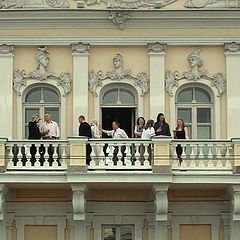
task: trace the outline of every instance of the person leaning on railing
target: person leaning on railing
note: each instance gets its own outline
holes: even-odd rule
[[[163,113],[159,113],[157,117],[157,121],[154,125],[155,132],[156,136],[161,136],[159,135],[167,136],[171,136],[169,125],[170,124],[166,123],[164,114]]]
[[[139,117],[137,120],[137,121],[136,125],[134,129],[134,133],[136,138],[141,138],[143,130],[145,126],[145,121],[144,117]],[[132,152],[134,152],[134,156],[132,158],[132,162],[135,162],[136,160],[135,155],[136,151],[139,151],[140,155],[139,160],[141,163],[142,165],[144,161],[144,156],[145,148],[143,144],[140,144],[139,149],[136,149],[135,145],[133,143],[133,147]]]
[[[173,130],[174,139],[188,139],[188,131],[187,127],[186,127],[184,122],[183,119],[179,118],[177,121],[177,125],[176,130]],[[177,157],[178,157],[180,165],[181,165],[182,161],[182,157],[181,157],[183,150],[183,149],[179,143],[176,148]]]

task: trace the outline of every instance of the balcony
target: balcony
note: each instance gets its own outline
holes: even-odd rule
[[[167,138],[154,138],[151,140],[131,139],[124,140],[102,139],[89,139],[78,137],[72,137],[65,141],[56,140],[50,141],[9,140],[5,139],[0,139],[0,166],[2,172],[33,171],[70,171],[74,168],[77,169],[82,168],[86,172],[97,172],[99,173],[109,171],[121,172],[132,171],[141,171],[157,173],[180,174],[232,174],[239,169],[240,163],[239,159],[240,147],[240,139],[224,140],[186,140],[180,141]],[[182,162],[181,165],[177,156],[176,149],[179,144],[182,148]],[[91,152],[90,156],[86,156],[86,149],[91,145]],[[85,161],[89,162],[88,166]]]

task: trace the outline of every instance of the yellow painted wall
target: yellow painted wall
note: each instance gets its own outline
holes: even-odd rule
[[[194,240],[211,240],[211,225],[180,225],[180,240],[192,240],[194,235]]]
[[[50,47],[48,57],[49,55],[49,61],[48,70],[57,74],[60,75],[61,72],[69,72],[72,79],[73,66],[72,65],[72,51],[70,47]],[[24,69],[27,75],[29,72],[34,71],[37,67],[37,63],[35,59],[35,55],[37,51],[37,47],[16,47],[14,51],[14,70],[18,69],[20,70]],[[66,123],[67,132],[67,136],[72,136],[72,92],[66,95],[67,100]],[[13,129],[14,137],[16,137],[16,131],[17,125],[20,122],[16,115],[16,94],[14,94],[14,110],[13,108],[14,113],[13,117],[14,117],[13,123],[14,123]]]
[[[25,240],[41,240],[45,239],[50,240],[57,240],[57,226],[25,226]]]
[[[203,65],[201,69],[206,69],[211,77],[215,73],[219,72],[223,73],[224,80],[226,77],[226,62],[224,52],[224,48],[221,46],[198,46],[200,47],[194,46],[169,46],[166,51],[166,71],[170,70],[172,71],[178,71],[180,76],[183,72],[188,71],[191,69],[187,60],[188,55],[192,53],[195,49],[199,48],[203,49],[200,55],[203,62]],[[221,126],[226,126],[226,94],[221,95]],[[169,95],[167,95],[166,106],[166,113],[170,114],[169,103]],[[226,128],[221,128],[221,138],[226,138]]]

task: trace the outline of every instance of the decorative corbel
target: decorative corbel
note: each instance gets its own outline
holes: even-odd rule
[[[14,46],[12,45],[11,45],[4,44],[0,45],[0,54],[5,54],[3,55],[7,54],[5,55],[9,54],[13,54],[14,48]]]
[[[87,185],[83,184],[72,184],[71,186],[73,194],[72,198],[73,210],[73,220],[82,221],[86,220],[85,219],[86,198],[88,191]]]
[[[114,24],[118,25],[119,29],[122,30],[124,29],[124,25],[127,19],[130,19],[130,15],[129,12],[123,11],[110,11],[110,13],[108,17],[108,19],[112,21]]]
[[[165,43],[156,42],[154,43],[148,43],[147,46],[150,54],[151,53],[164,53],[164,55],[167,47],[167,44]]]
[[[240,43],[234,42],[229,42],[224,44],[224,48],[226,53],[238,53],[236,52],[240,53]]]
[[[80,42],[78,43],[73,43],[72,46],[72,52],[73,56],[75,54],[79,54],[88,53],[90,46],[89,44],[85,44],[85,43]]]

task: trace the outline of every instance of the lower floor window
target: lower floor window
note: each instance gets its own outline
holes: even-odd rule
[[[103,235],[102,239],[105,240],[133,240],[134,238],[133,233],[134,235],[134,230],[133,232],[134,227],[133,226],[125,225],[115,225],[113,226],[103,226],[102,229]]]

